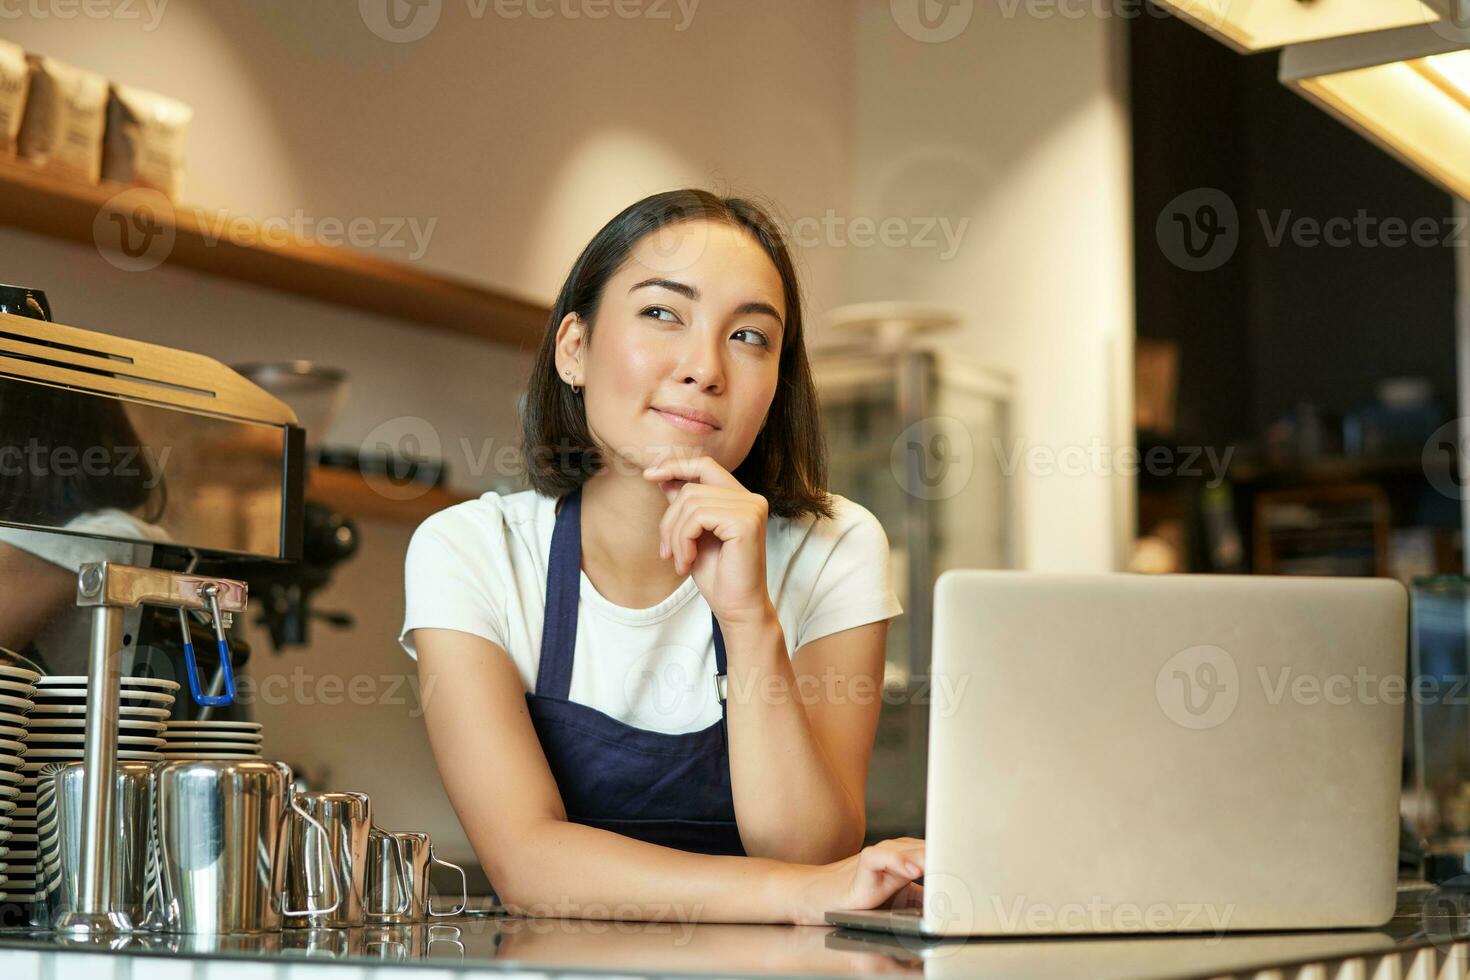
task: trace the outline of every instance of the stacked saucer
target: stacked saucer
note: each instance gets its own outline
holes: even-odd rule
[[[38,672],[7,664],[0,664],[0,903],[17,900],[11,897],[11,880],[19,875],[21,868],[11,863],[12,834],[19,814],[24,814],[19,799],[25,777],[22,771],[26,737],[26,716],[32,709],[35,684],[41,676]]]
[[[263,742],[260,723],[243,721],[194,721],[170,720],[163,732],[162,756],[169,761],[181,760],[260,759]]]
[[[32,902],[40,896],[36,881],[38,858],[37,814],[37,785],[42,769],[50,763],[83,760],[87,703],[87,677],[75,675],[54,675],[39,678],[32,698],[34,705],[26,719],[25,759],[19,768],[22,776],[12,827],[12,849],[9,855],[12,888],[7,886],[11,901]],[[118,760],[161,761],[162,732],[179,685],[176,681],[152,678],[121,677],[119,686]]]

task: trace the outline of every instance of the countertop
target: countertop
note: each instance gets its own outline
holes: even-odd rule
[[[262,936],[207,940],[190,936],[141,935],[116,939],[114,949],[60,943],[55,935],[0,934],[0,975],[9,980],[170,978],[208,980],[260,975],[266,961],[278,968],[271,973],[282,978],[406,978],[405,968],[421,977],[509,974],[525,977],[617,974],[740,977],[845,976],[1166,978],[1252,976],[1264,970],[1279,970],[1281,976],[1465,977],[1470,958],[1470,892],[1445,892],[1421,886],[1401,888],[1398,915],[1381,929],[1132,938],[1087,938],[927,942],[824,927],[631,922],[509,917],[457,917],[401,929],[293,930]]]

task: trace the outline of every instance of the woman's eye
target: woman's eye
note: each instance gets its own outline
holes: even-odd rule
[[[744,328],[735,335],[748,334],[756,339],[755,343],[760,346],[770,349],[770,341],[760,332],[751,328]]]
[[[660,307],[651,307],[642,311],[642,315],[647,316],[658,313],[667,313],[671,319],[664,322],[676,322],[677,318],[674,313],[666,308]],[[654,319],[663,319],[663,318],[655,316]]]

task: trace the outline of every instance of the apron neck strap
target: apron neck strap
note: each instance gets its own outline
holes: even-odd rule
[[[539,696],[567,700],[569,692],[577,626],[580,577],[580,526],[581,488],[564,498],[554,525],[548,565],[545,612],[535,693]]]

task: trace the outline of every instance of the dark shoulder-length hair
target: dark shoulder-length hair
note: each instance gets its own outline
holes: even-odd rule
[[[683,189],[651,195],[624,209],[597,233],[575,262],[554,304],[531,372],[522,419],[524,456],[531,486],[545,496],[559,498],[579,488],[602,467],[601,454],[589,433],[583,399],[558,377],[554,356],[557,328],[568,313],[578,313],[590,342],[604,288],[643,237],[661,228],[692,220],[715,220],[746,231],[771,259],[782,278],[786,316],[776,391],[764,426],[733,475],[748,490],[766,498],[771,515],[790,518],[806,515],[832,517],[832,500],[826,488],[826,452],[817,396],[806,352],[798,280],[783,236],[769,214],[746,199],[720,197],[701,189]]]

